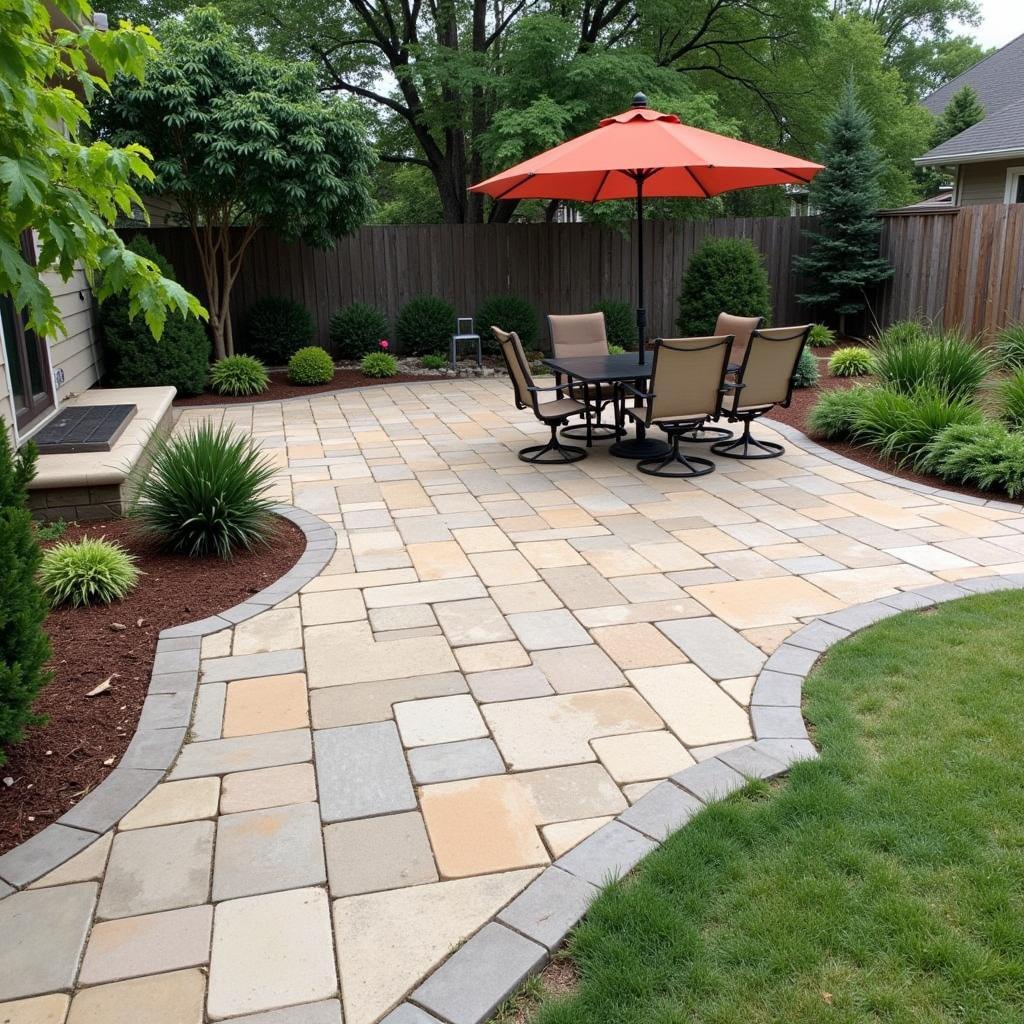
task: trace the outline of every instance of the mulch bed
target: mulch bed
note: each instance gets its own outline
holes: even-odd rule
[[[135,535],[132,522],[121,520],[71,527],[63,539],[74,540],[97,535],[120,543],[137,556],[139,568],[146,574],[128,599],[106,606],[54,609],[44,624],[51,640],[53,679],[37,701],[34,709],[48,721],[27,731],[24,741],[7,751],[7,763],[0,767],[0,854],[23,842],[62,815],[93,788],[114,768],[133,737],[147,691],[158,635],[163,629],[223,612],[278,579],[298,560],[305,548],[305,534],[291,523],[279,518],[269,544],[252,553],[241,553],[231,563],[216,559],[194,560],[161,552],[152,543]],[[111,689],[91,699],[86,694],[109,677]]]
[[[337,368],[333,380],[321,385],[296,385],[289,383],[286,370],[273,370],[269,372],[270,386],[266,392],[252,396],[225,396],[207,392],[200,395],[176,398],[173,404],[177,407],[234,404],[247,404],[255,402],[270,402],[328,392],[370,386],[420,382],[449,379],[442,375],[422,374],[398,374],[384,379],[367,377],[359,369]]]

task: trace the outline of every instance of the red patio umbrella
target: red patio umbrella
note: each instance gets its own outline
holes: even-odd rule
[[[589,202],[635,198],[637,211],[638,269],[637,320],[640,364],[645,360],[646,312],[644,305],[643,205],[644,197],[710,197],[728,191],[773,184],[807,184],[823,166],[683,124],[677,116],[648,109],[646,97],[638,92],[629,111],[602,120],[598,128],[517,165],[471,187],[471,191],[487,194],[496,199],[563,199]]]

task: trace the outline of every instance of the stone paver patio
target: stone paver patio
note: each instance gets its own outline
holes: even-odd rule
[[[834,613],[951,581],[1024,573],[1024,518],[1017,506],[962,500],[825,459],[817,448],[788,441],[786,457],[762,463],[719,462],[719,472],[688,483],[647,477],[597,446],[588,460],[567,467],[526,466],[514,453],[544,431],[528,412],[515,411],[506,381],[486,380],[397,385],[289,402],[187,411],[182,423],[213,415],[258,437],[280,469],[274,497],[320,517],[338,532],[334,558],[298,595],[202,640],[199,691],[186,744],[167,778],[110,831],[48,875],[0,900],[0,1020],[12,1024],[189,1024],[226,1019],[253,1024],[340,1024],[372,1024],[383,1017],[471,935],[452,960],[484,1000],[487,984],[472,971],[489,957],[523,976],[581,912],[612,861],[627,868],[659,839],[648,820],[684,822],[699,800],[662,781],[690,768],[689,793],[708,797],[759,771],[752,737],[799,735],[799,680],[825,646],[858,624]],[[456,1024],[474,1017],[438,972],[418,990],[417,1001]],[[436,1019],[406,1004],[392,1020],[416,1024]],[[784,644],[795,631],[826,616],[803,636],[823,641]],[[553,922],[540,912],[551,884]]]

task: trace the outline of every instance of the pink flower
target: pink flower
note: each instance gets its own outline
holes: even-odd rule
[[[380,339],[379,344],[380,349],[385,350],[385,351],[389,349],[389,342],[385,339]]]

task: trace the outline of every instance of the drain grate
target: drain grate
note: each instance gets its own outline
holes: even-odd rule
[[[34,440],[41,454],[77,453],[109,451],[137,411],[137,405],[116,405],[74,406],[61,411],[41,430],[35,435]]]

